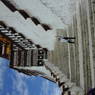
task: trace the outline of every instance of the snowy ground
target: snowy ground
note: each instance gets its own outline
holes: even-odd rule
[[[70,24],[72,20],[73,16],[75,12],[75,7],[77,0],[71,0],[73,1],[69,0],[38,0],[41,1],[43,5],[44,5],[49,9],[51,10],[53,14],[54,14],[58,17],[59,17],[63,24],[64,23],[66,25]]]
[[[19,73],[16,71],[12,69],[11,69],[8,67],[9,61],[5,59],[1,58],[0,59],[0,95],[32,95],[30,94],[35,95],[60,95],[60,91],[57,85],[45,79],[40,77],[30,76],[24,75],[26,74]]]
[[[1,10],[2,14],[0,14],[0,20],[5,22],[8,26],[13,27],[16,31],[21,33],[25,35],[28,39],[30,39],[36,44],[38,44],[45,48],[47,48],[49,50],[54,50],[54,46],[56,38],[56,33],[57,29],[65,29],[72,21],[73,16],[75,12],[75,6],[76,0],[71,1],[69,0],[27,0],[8,0],[13,3],[17,9],[21,9],[26,11],[31,17],[35,17],[42,23],[47,24],[53,29],[46,32],[41,26],[41,25],[36,26],[31,20],[32,19],[28,18],[25,20],[18,11],[14,12],[11,12],[0,0],[0,12]]]

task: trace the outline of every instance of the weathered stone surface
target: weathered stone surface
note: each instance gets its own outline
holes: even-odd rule
[[[75,44],[64,43],[60,43],[57,39],[56,41],[55,50],[49,53],[50,55],[49,60],[59,68],[67,77],[68,78],[73,82],[75,82],[77,86],[79,86],[84,89],[85,93],[87,92],[89,88],[91,88],[95,87],[95,1],[93,0],[79,0],[79,1],[76,6],[76,12],[73,18],[73,20],[71,24],[70,24],[66,30],[58,30],[58,34],[56,35],[62,35],[66,37],[66,36],[71,37],[73,36],[76,37],[75,42]]]

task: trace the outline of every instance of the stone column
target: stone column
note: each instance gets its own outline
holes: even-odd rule
[[[79,73],[80,69],[79,58],[79,48],[78,44],[79,46],[78,41],[78,35],[77,24],[78,26],[77,22],[78,24],[77,20],[76,13],[73,19],[73,25],[74,37],[77,39],[75,39],[74,52],[74,56],[75,70],[75,77],[76,85],[79,86],[80,86],[80,71]]]
[[[18,54],[17,52],[18,56],[17,54],[18,58],[17,56],[18,60],[18,66],[21,66],[21,50],[22,49],[18,48]]]
[[[76,41],[74,44],[68,43],[68,47],[69,51],[68,54],[69,52],[69,67],[70,71],[69,69],[71,75],[70,76],[71,81],[74,82],[76,81],[75,77],[76,78],[75,74],[76,76],[76,70],[75,72],[76,68],[75,70],[76,65],[75,60],[75,47]],[[68,37],[74,37],[74,31],[73,22],[72,24],[68,26],[68,29],[67,34],[68,32]],[[75,41],[75,39],[73,39],[71,40]]]
[[[22,50],[21,53],[21,66],[24,66],[24,50]]]
[[[77,25],[78,39],[78,45],[79,51],[78,49],[79,55],[79,66],[80,80],[80,85],[84,90],[84,76],[83,63],[83,54],[82,41],[82,37],[81,28],[80,15],[80,6],[79,5],[81,4],[77,3],[76,8],[77,6],[76,11],[76,15],[77,21]]]
[[[5,44],[3,42],[2,47],[2,55],[6,54],[5,53]]]
[[[24,66],[27,66],[27,50],[25,50],[24,53]]]
[[[38,51],[39,50],[35,49],[33,51],[33,66],[37,66],[38,64],[37,65],[38,59]]]
[[[15,51],[13,53],[14,57],[13,55],[13,66],[17,66],[18,62],[18,53],[19,52]]]
[[[2,43],[0,41],[0,56],[2,56]]]
[[[95,15],[94,11],[95,5],[94,0],[86,0],[88,1],[85,0],[87,6],[86,7],[87,11],[86,9],[87,13],[88,24],[88,28],[89,32],[88,30],[89,34],[89,46],[90,56],[90,60],[91,72],[92,86],[93,87],[95,87],[95,64],[94,66],[95,60],[94,61],[95,57],[94,59],[95,54],[94,51],[95,53]]]
[[[31,66],[31,50],[27,50],[27,66]],[[34,56],[35,56],[35,55],[34,54]]]

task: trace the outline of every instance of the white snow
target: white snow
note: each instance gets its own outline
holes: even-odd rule
[[[33,67],[16,67],[16,68],[29,70],[33,70],[44,73],[50,77],[52,78],[51,74],[49,70],[47,70],[45,66],[38,66],[40,67],[36,66],[31,66]]]
[[[76,2],[79,0],[39,0],[48,8],[55,14],[59,17],[64,24],[66,24],[66,25],[71,23],[73,16],[75,12],[75,8]]]
[[[2,12],[2,14],[0,14],[0,20],[5,22],[8,25],[15,28],[17,31],[18,32],[23,33],[27,38],[32,40],[35,44],[39,44],[43,47],[48,49],[49,50],[53,50],[56,38],[56,33],[57,29],[63,29],[67,27],[67,25],[71,23],[73,16],[75,12],[75,6],[76,0],[71,1],[69,0],[38,0],[8,0],[12,3],[19,9],[25,10],[31,17],[35,17],[42,23],[48,24],[52,29],[52,30],[47,31],[47,32],[43,29],[41,25],[37,25],[37,26],[33,23],[31,19],[29,18],[25,20],[22,16],[18,11],[14,12],[15,13],[11,12],[0,0],[0,12]]]
[[[61,19],[54,14],[53,14],[51,10],[42,4],[40,0],[8,0],[11,1],[15,6],[16,4],[17,8],[25,10],[32,16],[36,17],[42,22],[40,23],[45,23],[49,25],[51,25],[52,28],[59,29],[57,28],[61,29],[59,28],[64,29],[65,26],[64,23],[62,23]]]
[[[36,17],[43,23],[49,24],[50,25],[54,28],[59,29],[57,28],[63,29],[69,24],[71,23],[73,16],[75,12],[75,8],[76,2],[79,0],[71,0],[73,1],[69,0],[27,0],[29,1],[25,0],[10,0],[11,2],[19,8],[21,9],[25,9],[31,16],[35,16]]]
[[[80,95],[84,95],[83,90],[80,88],[76,86],[74,86],[69,89],[71,91],[71,95],[78,95],[76,94]]]
[[[9,26],[13,27],[16,31],[21,33],[25,35],[28,39],[30,39],[36,44],[38,44],[45,48],[49,48],[47,49],[52,50],[54,49],[55,38],[55,34],[56,34],[55,30],[51,30],[46,32],[45,29],[44,31],[40,25],[36,26],[29,17],[27,20],[24,19],[21,14],[17,11],[13,13],[0,1],[0,11],[2,11],[2,14],[0,14],[0,20],[3,21]]]

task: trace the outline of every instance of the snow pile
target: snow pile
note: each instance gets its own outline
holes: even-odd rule
[[[45,48],[47,48],[49,50],[53,50],[54,48],[56,32],[56,29],[63,29],[68,25],[66,24],[70,24],[75,11],[75,6],[74,6],[76,2],[75,1],[75,0],[72,1],[68,0],[37,0],[8,0],[12,3],[18,8],[16,9],[25,10],[31,17],[35,17],[42,23],[48,24],[54,30],[50,30],[46,32],[43,30],[41,26],[38,26],[34,25],[34,24],[30,18],[29,18],[26,20],[23,18],[21,14],[17,11],[13,13],[0,1],[0,12],[1,10],[2,14],[0,14],[0,20],[4,21],[6,23],[10,26],[15,28],[17,31],[18,32],[23,33],[27,38],[32,40],[35,44],[38,44]]]
[[[71,23],[73,16],[75,12],[75,7],[77,0],[39,0],[48,8],[55,14],[59,17],[64,24],[66,24],[66,25]]]
[[[27,70],[33,70],[38,72],[45,73],[43,74],[49,77],[52,78],[51,73],[49,70],[47,70],[45,66],[33,66],[31,67],[15,67],[15,68]]]
[[[8,0],[11,1],[17,8],[22,9],[26,11],[27,11],[30,16],[33,16],[40,20],[41,23],[44,23],[49,25],[53,28],[58,29],[64,29],[65,26],[64,23],[63,24],[60,18],[55,15],[57,14],[52,13],[51,9],[47,8],[44,4],[42,4],[40,0]]]
[[[0,11],[2,11],[2,14],[0,14],[0,20],[5,22],[8,26],[13,27],[16,31],[21,33],[25,35],[26,37],[27,38],[32,40],[35,44],[39,44],[40,45],[44,48],[47,48],[49,50],[53,50],[54,48],[55,38],[55,34],[56,34],[55,30],[50,30],[46,31],[43,29],[42,29],[41,25],[36,26],[29,17],[28,19],[27,17],[26,21],[18,11],[14,12],[15,13],[11,12],[0,0]]]

